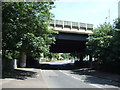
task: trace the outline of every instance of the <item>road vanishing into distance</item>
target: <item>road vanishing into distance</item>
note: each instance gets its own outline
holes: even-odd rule
[[[94,76],[81,74],[81,75],[74,72],[74,70],[65,70],[57,69],[59,70],[55,69],[41,69],[42,75],[43,78],[48,88],[90,88],[88,89],[92,88],[91,89],[95,88],[95,90],[97,89],[98,90],[120,90],[120,87],[118,87],[118,83],[116,82],[112,82],[112,81],[100,78]],[[62,60],[64,61],[52,62],[44,62],[41,64],[53,65],[51,66],[57,65],[57,66],[61,65],[65,66],[63,65],[71,64],[71,65],[74,63],[69,60]]]

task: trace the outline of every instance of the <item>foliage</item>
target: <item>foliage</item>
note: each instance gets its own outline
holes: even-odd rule
[[[114,23],[115,24],[115,28],[120,29],[120,18],[117,18]]]
[[[44,56],[51,59],[53,58],[57,58],[59,54],[60,53],[52,53],[48,52],[50,53],[46,53]]]
[[[69,59],[70,57],[70,53],[65,53],[61,54],[61,58],[62,57],[65,59]]]
[[[80,59],[81,57],[85,58],[86,57],[86,53],[84,52],[81,53],[77,52],[75,53],[70,53],[70,56],[75,59]]]
[[[52,17],[52,15],[50,12],[50,11],[53,7],[54,2],[3,2],[2,5],[2,17],[3,41],[2,45],[4,50],[8,50],[14,52],[14,51],[25,52],[28,54],[33,55],[31,56],[37,57],[41,54],[39,53],[45,53],[49,51],[50,44],[52,44],[55,39],[51,37],[50,37],[54,30],[48,29],[49,23]],[[12,56],[13,58],[15,57],[13,56]]]
[[[115,23],[114,21],[115,25],[115,31],[113,35],[112,42],[115,42],[111,44],[113,45],[110,46],[112,46],[112,50],[111,54],[115,53],[114,54],[113,56],[114,58],[112,59],[120,61],[120,30],[116,30],[116,29],[120,29],[120,19],[118,19],[120,18],[116,19]]]
[[[105,23],[104,24],[99,26],[98,28],[93,31],[93,34],[88,37],[88,42],[86,43],[87,47],[87,51],[89,55],[90,54],[95,57],[99,62],[100,60],[100,62],[98,65],[96,62],[97,66],[98,66],[103,70],[113,72],[120,73],[118,72],[120,68],[119,65],[120,67],[120,30],[119,32],[120,26],[120,19],[116,19],[114,23],[114,27],[112,27],[112,25]]]
[[[5,56],[5,57],[9,59],[14,59],[11,57],[18,58],[20,54],[20,52],[19,51],[11,50],[7,50]]]
[[[120,29],[119,28],[120,24],[120,20],[118,18],[118,20],[116,19],[115,23],[115,27],[112,27],[112,25],[105,23],[104,24],[99,26],[98,28],[93,31],[93,34],[88,37],[88,42],[86,43],[87,47],[88,53],[92,55],[99,60],[102,60],[103,62],[107,62],[120,60],[120,32],[115,30],[117,29],[116,28]]]
[[[94,56],[94,57],[99,59],[100,60],[110,60],[110,56],[111,48],[113,33],[114,31],[112,25],[105,23],[104,24],[99,26],[97,29],[93,30],[93,34],[88,37],[88,42],[86,43],[87,45],[89,55],[90,54]]]

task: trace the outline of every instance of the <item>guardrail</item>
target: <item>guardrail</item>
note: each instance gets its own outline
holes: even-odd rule
[[[93,30],[93,24],[90,24],[78,22],[67,21],[59,20],[53,20],[50,22],[50,26],[55,27],[69,28],[72,29],[77,29],[80,30],[78,29],[89,30]]]

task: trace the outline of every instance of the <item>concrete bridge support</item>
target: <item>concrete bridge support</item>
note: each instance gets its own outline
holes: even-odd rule
[[[82,63],[83,59],[83,55],[80,55],[80,60]]]
[[[89,67],[92,68],[93,68],[92,65],[92,57],[93,56],[89,55]]]
[[[18,64],[20,65],[18,66],[22,68],[26,67],[26,53],[24,52],[22,52],[20,56],[20,59]]]

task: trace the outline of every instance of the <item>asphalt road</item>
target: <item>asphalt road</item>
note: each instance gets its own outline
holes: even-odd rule
[[[108,81],[108,80],[103,79],[92,76],[84,75],[79,75],[74,73],[70,70],[41,70],[42,74],[42,76],[47,85],[48,88],[95,88],[95,90],[97,89],[98,90],[118,90],[117,83]],[[61,61],[57,62],[47,62],[47,64],[57,64],[55,65],[63,64],[72,63],[69,61]]]
[[[4,88],[34,88],[34,90],[41,90],[41,88],[45,88],[45,90],[57,90],[57,89],[61,90],[66,90],[66,88],[69,88],[69,90],[76,90],[74,89],[81,90],[87,89],[90,90],[120,90],[120,86],[118,89],[118,83],[116,82],[114,82],[104,79],[92,76],[83,74],[79,74],[74,71],[75,70],[67,69],[66,71],[66,65],[72,65],[74,64],[70,62],[72,61],[61,61],[57,62],[43,62],[41,66],[42,66],[42,69],[26,68],[20,68],[21,71],[26,70],[26,72],[32,72],[34,72],[33,71],[38,73],[36,77],[29,77],[28,75],[27,79],[23,79],[23,80],[15,78],[17,77],[6,78],[2,80],[2,87]],[[25,76],[29,74],[27,73],[26,74]],[[25,75],[21,76],[24,77],[24,76]],[[17,89],[13,89],[15,90]],[[61,68],[62,67],[64,68]],[[38,89],[35,89],[36,88]]]

